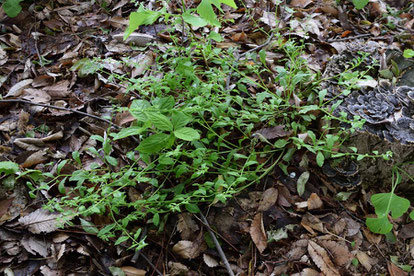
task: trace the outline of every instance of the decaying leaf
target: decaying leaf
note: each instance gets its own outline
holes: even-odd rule
[[[199,256],[199,255],[203,248],[198,243],[186,240],[182,240],[175,244],[172,249],[174,253],[175,253],[181,256],[182,258],[187,259],[193,259]]]
[[[178,215],[179,219],[177,226],[178,231],[181,233],[181,236],[183,240],[188,240],[192,236],[195,231],[199,230],[199,226],[198,225],[193,219],[191,214],[187,213],[183,213]]]
[[[207,254],[203,254],[203,259],[205,263],[208,267],[216,267],[220,264],[219,263],[216,259],[211,256]]]
[[[318,209],[322,207],[323,206],[323,202],[322,201],[316,193],[312,193],[309,198],[308,197],[307,204],[308,210]]]
[[[356,256],[358,260],[365,269],[369,272],[371,269],[373,265],[377,263],[377,260],[368,256],[365,252],[358,250],[356,254]]]
[[[291,131],[285,131],[283,125],[279,125],[269,128],[264,128],[257,131],[252,135],[255,135],[260,134],[268,140],[283,137],[285,137],[291,134]]]
[[[327,250],[328,250],[332,259],[332,260],[336,266],[344,267],[351,263],[351,262],[354,257],[349,251],[348,247],[343,243],[331,240],[322,240],[318,243],[322,246]]]
[[[34,255],[40,254],[39,255],[46,258],[49,254],[47,249],[51,246],[46,241],[39,239],[33,236],[29,236],[31,237],[26,237],[21,240],[21,243],[28,252]]]
[[[309,254],[314,262],[322,272],[326,275],[334,276],[337,275],[341,275],[334,265],[329,257],[328,252],[322,247],[315,242],[311,240],[310,240],[308,244],[308,250]]]
[[[136,268],[132,266],[124,266],[119,268],[125,273],[125,276],[144,276],[146,275],[146,271],[141,269]]]
[[[21,218],[20,217],[19,222],[22,226],[27,226],[30,232],[37,234],[42,233],[49,233],[54,231],[58,229],[56,219],[62,216],[61,214],[55,213],[51,213],[48,211],[43,209],[39,209]]]
[[[278,190],[272,187],[263,192],[262,198],[259,204],[258,212],[259,211],[266,211],[276,203],[278,196]]]
[[[260,253],[262,253],[267,247],[267,238],[263,223],[263,217],[261,212],[260,212],[255,215],[255,216],[250,227],[249,231],[252,239]]]

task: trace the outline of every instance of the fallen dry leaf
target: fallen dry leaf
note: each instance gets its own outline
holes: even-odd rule
[[[252,135],[257,135],[259,134],[263,136],[264,138],[269,139],[273,139],[283,137],[285,137],[291,134],[291,131],[285,131],[283,125],[277,125],[277,126],[269,128],[264,128],[257,131]]]
[[[328,252],[322,247],[318,245],[318,244],[311,240],[309,240],[308,246],[308,250],[309,254],[313,261],[324,274],[327,275],[331,276],[340,275],[339,271],[337,270],[329,257]]]
[[[259,204],[258,211],[266,211],[276,203],[278,196],[278,190],[272,187],[263,192],[262,197],[262,198]]]
[[[296,7],[304,8],[309,5],[309,4],[313,2],[313,0],[292,0],[290,3],[291,6]]]
[[[392,262],[388,262],[387,265],[388,271],[390,274],[390,276],[408,276],[408,273],[403,270],[397,266],[393,263]]]
[[[255,216],[249,230],[252,239],[261,254],[267,247],[267,238],[263,223],[263,219],[261,211],[255,215]]]
[[[33,81],[33,79],[26,79],[19,82],[12,86],[8,92],[5,96],[5,98],[10,97],[17,97],[21,95],[22,91],[30,85]]]
[[[211,256],[207,254],[203,254],[203,259],[205,263],[208,267],[216,267],[220,264],[219,263],[216,259]]]
[[[309,198],[308,197],[307,204],[308,210],[318,209],[322,207],[323,206],[323,202],[322,201],[316,193],[312,193]]]
[[[351,263],[352,259],[354,258],[353,254],[351,254],[346,244],[339,242],[331,240],[323,240],[319,242],[326,250],[328,250],[335,265],[343,267],[346,266]]]
[[[292,276],[320,276],[320,273],[317,271],[313,269],[309,268],[304,268],[300,273],[296,273],[291,275]]]
[[[200,246],[196,243],[191,241],[186,240],[182,240],[177,243],[173,246],[172,251],[176,254],[180,255],[182,258],[187,259],[193,259],[199,256],[201,250]]]
[[[55,213],[51,213],[48,211],[43,209],[39,209],[21,218],[20,217],[19,222],[22,226],[27,226],[30,232],[37,234],[42,233],[49,233],[54,231],[58,229],[56,219],[62,215]]]
[[[178,215],[179,219],[177,226],[178,231],[181,233],[181,239],[186,240],[190,239],[195,231],[199,230],[199,226],[198,225],[193,219],[191,214],[189,213],[183,213]]]
[[[374,258],[369,257],[365,252],[358,250],[356,254],[356,256],[358,260],[365,269],[369,272],[374,264],[378,263],[377,262]]]
[[[125,273],[125,276],[144,276],[146,275],[146,271],[141,269],[136,268],[132,266],[124,266],[119,268]]]

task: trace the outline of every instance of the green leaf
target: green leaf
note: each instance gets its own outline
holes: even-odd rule
[[[235,4],[234,0],[220,0],[220,2],[235,9],[237,9],[237,5]]]
[[[183,127],[174,131],[174,135],[178,138],[187,141],[191,141],[198,140],[200,139],[200,135],[195,129],[187,127]]]
[[[149,154],[158,152],[165,147],[165,144],[169,141],[170,137],[170,135],[162,133],[157,133],[159,134],[154,134],[148,137],[142,141],[141,142],[138,147],[137,150],[143,153],[149,153]]]
[[[320,106],[322,104],[324,100],[326,95],[327,95],[327,89],[324,89],[320,91],[318,95],[319,99]]]
[[[218,33],[214,31],[211,31],[209,35],[208,34],[208,38],[213,40],[217,42],[221,42],[223,41],[223,37]]]
[[[369,0],[352,0],[353,3],[356,9],[362,9],[368,4]]]
[[[298,195],[301,196],[304,194],[305,190],[306,183],[308,182],[310,175],[310,173],[306,171],[299,176],[299,177],[297,181],[297,187]]]
[[[151,112],[147,112],[146,114],[148,118],[154,125],[157,129],[165,131],[173,131],[173,125],[168,117],[160,113]]]
[[[398,196],[393,193],[379,193],[375,194],[371,197],[371,201],[375,208],[375,213],[379,216],[387,216],[390,210],[391,211],[391,215],[393,219],[401,217],[408,209],[410,205],[410,201],[404,198]]]
[[[124,138],[135,135],[138,135],[144,132],[147,128],[145,127],[131,126],[131,127],[120,129],[122,130],[117,133],[111,133],[111,135],[114,139],[115,140],[123,139]]]
[[[72,151],[72,156],[75,161],[79,164],[81,164],[80,155],[79,151],[74,151],[73,153]]]
[[[320,151],[318,151],[316,158],[317,165],[320,167],[322,167],[324,163],[325,158],[322,152]]]
[[[274,144],[274,147],[279,148],[284,148],[288,143],[289,142],[283,139],[281,139],[277,140]]]
[[[195,204],[194,204],[189,203],[185,205],[186,210],[190,212],[191,213],[200,213],[200,211],[199,207]]]
[[[136,30],[139,26],[144,25],[150,25],[154,23],[160,16],[166,13],[166,9],[164,7],[162,10],[158,11],[147,10],[143,8],[142,4],[137,12],[133,12],[130,14],[129,21],[129,25],[124,34],[124,40],[126,40],[130,34]]]
[[[410,49],[405,49],[403,53],[403,57],[406,58],[410,58],[414,57],[414,50]]]
[[[109,164],[113,166],[117,166],[118,164],[118,163],[117,159],[111,156],[107,155],[106,154],[105,159]]]
[[[380,234],[384,234],[389,233],[392,229],[393,226],[389,221],[386,215],[381,217],[375,218],[367,218],[366,223],[368,227],[372,232]]]
[[[110,268],[109,266],[110,273],[111,271],[112,276],[126,276],[125,272],[120,268],[119,267],[111,266]]]
[[[187,12],[186,12],[182,14],[182,16],[185,22],[196,28],[203,27],[207,25],[208,25],[208,21],[198,16],[191,14]]]
[[[172,122],[174,129],[178,129],[186,126],[191,120],[191,118],[184,113],[183,112],[174,110],[172,113]]]
[[[66,190],[64,185],[67,179],[67,177],[64,178],[59,182],[58,189],[61,194],[66,194]]]
[[[205,20],[210,24],[214,26],[219,26],[221,25],[219,21],[218,22],[217,17],[213,9],[211,0],[202,0],[198,7],[197,8],[197,13]]]
[[[115,245],[118,245],[122,243],[123,242],[127,241],[128,240],[128,236],[123,236],[119,237],[115,243]]]
[[[319,107],[316,105],[308,105],[303,107],[302,107],[299,112],[300,114],[304,114],[310,111],[319,110]]]
[[[15,17],[21,12],[22,8],[20,5],[20,2],[24,1],[22,0],[6,0],[2,6],[2,7],[6,14],[10,17]]]
[[[10,174],[17,173],[15,172],[19,171],[19,165],[16,163],[9,161],[4,161],[0,162],[0,173]]]
[[[413,220],[414,220],[414,210],[410,212],[409,217]]]
[[[157,226],[159,225],[160,219],[159,213],[155,213],[153,216],[152,220],[154,225]]]
[[[144,122],[148,119],[147,118],[145,114],[144,111],[148,109],[151,105],[148,101],[144,100],[134,100],[131,104],[129,110],[129,111],[133,117],[134,117],[140,122]]]
[[[81,225],[85,232],[92,234],[98,234],[99,231],[97,227],[91,222],[84,220],[85,219],[80,218]]]

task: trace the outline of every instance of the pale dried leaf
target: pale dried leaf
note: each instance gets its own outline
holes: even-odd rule
[[[20,166],[24,168],[27,168],[32,167],[38,164],[42,163],[48,159],[45,155],[46,155],[46,150],[41,150],[33,153],[29,156],[27,158]]]
[[[327,251],[322,247],[313,241],[310,240],[308,244],[308,250],[309,254],[313,261],[324,274],[327,275],[331,276],[340,275],[339,271],[337,270],[329,257]]]
[[[390,276],[408,276],[408,273],[403,270],[397,266],[393,263],[392,262],[388,262],[387,265],[388,270],[390,274]]]
[[[374,244],[378,244],[380,243],[382,239],[382,235],[372,233],[371,231],[364,227],[365,228],[362,228],[363,233],[369,242]]]
[[[300,273],[296,273],[291,275],[292,276],[320,276],[321,274],[317,271],[313,269],[309,268],[304,268]]]
[[[303,217],[301,223],[302,226],[310,232],[312,233],[316,233],[309,229],[311,229],[316,230],[323,233],[325,232],[325,229],[323,223],[315,216],[309,213],[306,213]]]
[[[29,88],[25,88],[27,89],[24,89],[22,94],[21,97],[22,98],[26,100],[31,101],[35,103],[47,103],[51,100],[51,96],[44,91],[40,89]]]
[[[255,135],[260,134],[267,139],[273,139],[283,137],[285,137],[291,134],[291,131],[285,131],[283,125],[279,125],[269,128],[263,128],[257,131],[252,135]]]
[[[6,51],[2,48],[0,46],[0,66],[5,64],[7,62],[8,58]]]
[[[41,272],[43,276],[63,276],[65,275],[65,271],[62,269],[57,270],[49,268],[47,265],[44,265],[40,267],[40,272]]]
[[[151,35],[135,32],[134,32],[130,34],[130,35],[125,41],[123,40],[124,34],[122,33],[113,35],[112,37],[116,40],[121,43],[128,44],[133,44],[133,45],[142,47],[145,46],[150,43],[155,41],[155,37],[154,37]]]
[[[266,211],[276,203],[278,196],[278,190],[272,187],[263,192],[262,198],[259,204],[258,212],[259,211]]]
[[[322,207],[323,206],[323,202],[322,201],[316,193],[312,193],[308,199],[307,202],[307,206],[309,210],[318,209]]]
[[[55,84],[54,85],[42,88],[45,92],[53,98],[63,98],[69,95],[70,92],[69,87],[70,82],[67,80],[62,80]]]
[[[171,262],[168,262],[169,271],[170,275],[175,276],[184,275],[188,275],[190,271],[189,270],[186,266],[180,263],[176,262],[169,261]]]
[[[369,257],[365,252],[358,250],[356,254],[356,256],[358,260],[365,269],[369,272],[374,264],[378,263],[377,262],[374,258]]]
[[[320,241],[320,246],[321,245],[326,249],[328,250],[333,261],[337,266],[345,266],[351,263],[351,262],[354,257],[349,251],[348,247],[343,243],[330,240],[322,240],[324,241]]]
[[[309,5],[309,4],[313,2],[313,0],[292,0],[290,3],[291,6],[296,7],[304,8]]]
[[[144,276],[146,275],[146,271],[141,269],[136,268],[132,266],[124,266],[119,268],[125,273],[125,276]]]
[[[198,225],[193,219],[190,213],[183,213],[178,215],[179,219],[177,226],[178,231],[181,233],[182,240],[186,240],[190,239],[195,231],[199,230],[199,226]]]
[[[56,213],[51,213],[48,211],[43,209],[39,209],[21,218],[20,217],[19,222],[22,226],[27,226],[30,232],[37,234],[42,233],[49,233],[54,231],[58,229],[56,219],[62,216]]]
[[[200,253],[199,246],[194,242],[186,240],[181,240],[183,241],[180,241],[172,247],[173,252],[181,256],[182,258],[187,259],[193,259],[197,257]]]
[[[219,264],[219,262],[211,256],[207,254],[203,254],[203,259],[205,263],[208,267],[217,267]]]
[[[261,21],[270,27],[273,28],[277,26],[277,20],[276,16],[274,12],[269,12],[263,11],[263,15],[260,19],[260,21]]]
[[[33,81],[33,79],[26,79],[19,82],[12,86],[6,95],[5,98],[10,97],[17,97],[21,95],[23,91],[23,89],[27,88]]]
[[[28,252],[34,255],[38,254],[41,256],[46,258],[49,254],[48,252],[49,244],[46,242],[42,240],[38,239],[33,236],[29,236],[31,237],[26,237],[21,240],[21,243]]]
[[[249,230],[252,239],[261,254],[265,250],[267,246],[267,238],[263,223],[262,213],[260,212],[255,215],[255,216]]]

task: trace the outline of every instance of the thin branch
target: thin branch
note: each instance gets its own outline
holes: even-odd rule
[[[212,238],[218,252],[226,268],[228,273],[230,276],[234,276],[234,274],[226,257],[215,235],[211,229],[211,228],[205,216],[201,213],[200,214],[202,221],[205,225],[211,237]]]
[[[109,124],[117,129],[121,129],[121,127],[114,123],[108,120],[95,115],[89,114],[85,112],[80,111],[68,108],[56,106],[45,104],[37,103],[21,99],[7,99],[5,100],[0,100],[0,103],[14,102],[15,103],[22,103],[39,106],[50,108],[58,110],[68,111],[79,114],[85,116],[90,117],[95,119]]]

